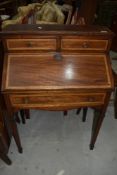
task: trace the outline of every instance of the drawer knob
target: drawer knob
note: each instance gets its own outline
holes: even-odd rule
[[[27,45],[27,47],[33,47],[34,44],[31,42],[29,42],[25,45]]]
[[[85,42],[84,42],[82,46],[84,48],[88,48],[89,47],[89,43]]]
[[[60,54],[62,53],[56,52],[54,56],[55,60],[58,60],[59,61],[63,59],[62,55]]]
[[[28,98],[24,98],[24,102],[26,105],[29,101]]]
[[[88,101],[90,102],[94,102],[95,98],[93,97],[89,97]]]

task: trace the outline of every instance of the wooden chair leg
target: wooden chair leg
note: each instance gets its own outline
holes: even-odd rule
[[[20,119],[17,111],[15,114],[15,119],[17,123],[20,123]]]
[[[30,119],[30,113],[28,109],[24,110],[23,108],[21,111],[20,109],[20,114],[22,122],[24,125],[26,123],[25,116],[26,118],[26,119]],[[18,114],[18,112],[15,113],[15,118],[17,123],[20,123],[20,118]]]
[[[25,109],[24,112],[24,113],[26,117],[26,119],[30,119],[30,110],[29,109]]]
[[[83,108],[83,114],[82,121],[85,122],[86,120],[87,112],[88,108],[86,107],[87,108]]]
[[[116,120],[117,118],[117,89],[115,89],[114,104],[114,116]]]
[[[117,119],[117,73],[112,69],[114,81],[115,92],[114,95],[114,118]]]
[[[80,113],[81,109],[82,108],[77,109],[76,115],[77,114],[78,115]]]
[[[65,117],[68,113],[69,112],[65,110],[63,113],[64,113],[64,115]]]
[[[83,109],[83,114],[82,121],[85,122],[86,120],[87,112],[88,108],[86,107],[84,108]],[[80,112],[82,108],[81,108],[77,109],[76,115],[77,113],[77,116]]]
[[[25,111],[24,110],[20,110],[21,120],[22,118],[22,123],[25,124],[26,123],[25,118]]]

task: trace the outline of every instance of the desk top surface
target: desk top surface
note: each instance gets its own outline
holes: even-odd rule
[[[112,81],[110,78],[110,69],[111,69],[108,65],[108,60],[104,54],[96,55],[90,54],[88,55],[84,54],[74,55],[76,54],[69,55],[65,55],[67,54],[62,55],[62,60],[56,60],[54,57],[52,53],[48,54],[39,54],[41,55],[35,54],[24,54],[26,55],[9,54],[6,58],[6,62],[4,70],[4,81],[2,90],[28,90],[61,89],[92,89],[90,88],[96,89],[94,88],[104,89],[104,88],[108,89],[112,87]]]
[[[83,36],[87,35],[92,36],[92,35],[97,36],[105,36],[107,35],[111,37],[113,36],[113,34],[110,29],[107,28],[107,27],[91,25],[80,26],[76,25],[45,25],[39,24],[41,25],[34,24],[28,25],[30,24],[17,24],[15,25],[10,25],[4,29],[4,30],[0,32],[1,37],[8,34],[15,34],[17,35],[22,34],[26,35],[24,34],[41,34],[46,35],[44,34],[50,35],[54,35],[52,34],[59,35],[69,35],[67,34],[76,35],[83,35]]]

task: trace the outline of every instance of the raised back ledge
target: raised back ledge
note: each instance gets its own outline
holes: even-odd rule
[[[102,26],[90,25],[78,26],[80,25],[62,25],[58,24],[54,25],[49,25],[45,24],[41,25],[37,24],[16,24],[14,25],[10,25],[0,32],[1,37],[5,34],[46,34],[50,35],[54,34],[58,35],[56,34],[61,35],[61,34],[68,35],[68,34],[75,35],[87,35],[91,36],[94,35],[98,36],[102,35],[105,36],[107,35],[113,37],[114,35],[112,31],[106,27]]]

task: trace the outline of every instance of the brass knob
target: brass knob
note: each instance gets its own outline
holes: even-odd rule
[[[84,48],[88,48],[89,47],[89,43],[85,42],[84,42],[82,46]]]

